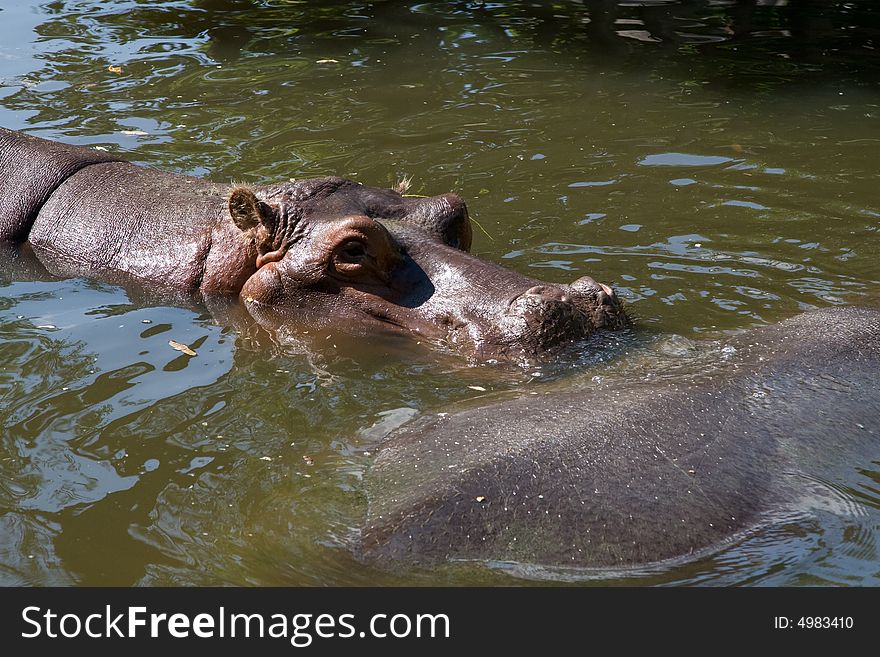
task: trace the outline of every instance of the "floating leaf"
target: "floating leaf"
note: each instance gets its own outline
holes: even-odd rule
[[[171,339],[168,343],[172,348],[185,354],[189,356],[193,357],[197,355],[197,353],[191,349],[188,345],[172,340]]]
[[[108,66],[108,71],[115,74],[122,74],[123,70],[121,66],[117,66],[112,65]]]

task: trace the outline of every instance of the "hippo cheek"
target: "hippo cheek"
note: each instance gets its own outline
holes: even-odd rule
[[[282,276],[275,263],[270,263],[258,269],[245,283],[240,292],[240,298],[249,304],[256,303],[270,306],[285,305],[286,297]]]
[[[307,325],[317,327],[327,325],[333,315],[335,296],[319,293],[299,280],[287,275],[283,264],[269,263],[262,267],[246,281],[240,292],[239,297],[250,315],[265,328],[274,330],[288,324]]]
[[[343,318],[350,329],[367,327],[405,334],[417,340],[442,345],[447,342],[453,322],[444,316],[438,319],[429,312],[424,312],[425,308],[412,307],[400,302],[387,290],[375,290],[368,292],[351,286],[340,290],[333,302],[334,308],[343,313]]]
[[[352,335],[374,335],[379,332],[410,336],[418,340],[435,343],[446,335],[442,327],[435,326],[418,312],[387,300],[379,293],[383,290],[365,291],[352,286],[306,285],[285,275],[279,266],[271,263],[264,266],[248,279],[240,293],[240,297],[252,317],[265,328],[278,329],[286,325],[316,328],[330,327]]]

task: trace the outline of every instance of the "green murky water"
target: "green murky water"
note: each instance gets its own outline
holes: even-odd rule
[[[355,2],[323,3],[230,0],[69,2],[0,2],[0,125],[45,137],[106,148],[138,163],[225,180],[254,182],[338,173],[377,186],[411,174],[415,193],[460,192],[480,225],[473,249],[484,257],[556,282],[587,274],[615,284],[639,320],[639,336],[696,336],[784,319],[804,308],[859,302],[880,292],[880,57],[880,15],[871,2],[687,3]],[[454,566],[431,572],[387,573],[358,564],[347,549],[367,505],[360,483],[384,428],[426,410],[438,409],[489,390],[530,389],[600,370],[604,351],[536,372],[467,366],[455,358],[381,344],[351,344],[332,334],[283,348],[260,332],[240,333],[217,322],[205,308],[154,305],[107,284],[81,279],[56,280],[4,265],[0,278],[0,584],[290,584],[511,583],[554,575],[526,567]],[[629,583],[880,583],[880,463],[862,463],[840,507],[767,530],[706,560],[625,580]],[[194,345],[199,355],[191,360],[167,347],[169,338]]]

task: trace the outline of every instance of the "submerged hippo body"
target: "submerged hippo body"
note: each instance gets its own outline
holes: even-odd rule
[[[621,325],[626,320],[611,289],[586,276],[570,285],[550,285],[470,256],[471,229],[465,204],[453,193],[431,198],[406,198],[398,190],[370,187],[337,177],[283,183],[248,189],[140,167],[93,149],[64,145],[0,128],[0,241],[28,244],[41,261],[53,263],[51,269],[117,280],[121,277],[198,296],[239,295],[259,322],[275,327],[292,318],[369,333],[380,328],[399,331],[485,359],[529,360],[556,344],[586,336],[595,328]]]
[[[697,367],[697,374],[660,373],[639,381],[594,385],[593,389],[522,397],[455,413],[427,416],[397,431],[385,443],[366,479],[370,508],[357,552],[368,561],[427,564],[448,560],[495,560],[606,569],[630,567],[706,553],[763,524],[806,511],[822,497],[836,498],[839,487],[853,486],[860,466],[877,460],[880,450],[880,310],[849,307],[812,311],[774,326],[752,331],[710,348],[719,362],[716,368]]]

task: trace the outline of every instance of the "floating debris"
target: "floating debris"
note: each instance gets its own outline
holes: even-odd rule
[[[118,75],[123,73],[123,70],[121,66],[110,65],[107,70],[110,72]]]
[[[468,386],[468,388],[476,391],[485,392],[487,389],[481,386],[470,385],[472,386]]]
[[[315,61],[318,64],[322,64],[339,63],[338,60],[334,59],[320,59]]]
[[[187,345],[173,340],[170,340],[168,343],[172,348],[185,354],[189,356],[194,357],[198,354]]]

